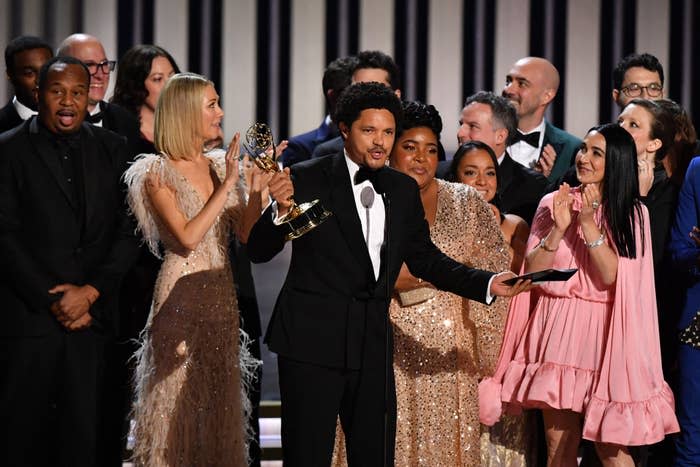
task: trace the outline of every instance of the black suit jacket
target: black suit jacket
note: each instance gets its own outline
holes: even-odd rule
[[[18,126],[23,122],[11,100],[10,102],[0,110],[0,133],[10,130]]]
[[[574,164],[576,154],[582,142],[582,140],[574,136],[563,130],[556,127],[549,122],[546,122],[542,149],[548,144],[551,144],[557,155],[555,163],[550,174],[547,178],[549,182],[553,182],[563,176],[566,171]]]
[[[540,200],[545,193],[545,189],[547,185],[547,179],[541,174],[514,161],[506,152],[499,166],[499,178],[500,208],[503,213],[511,213],[521,217],[530,224]]]
[[[488,283],[493,273],[468,268],[444,255],[431,241],[417,186],[413,179],[392,169],[383,169],[383,184],[386,188],[386,221],[387,231],[379,280],[375,279],[352,192],[351,183],[343,153],[303,162],[291,167],[297,203],[319,199],[325,208],[333,213],[323,224],[294,241],[289,272],[276,303],[266,337],[270,349],[287,358],[329,367],[358,369],[363,355],[376,355],[376,363],[381,369],[384,365],[385,324],[389,300],[402,263],[406,262],[411,272],[441,288],[480,301],[485,301]],[[280,251],[284,244],[284,230],[272,223],[272,211],[270,207],[253,227],[248,243],[248,252],[253,262],[267,261]]]
[[[100,106],[102,113],[102,128],[112,131],[126,138],[128,143],[129,153],[132,158],[140,153],[141,144],[140,127],[139,119],[134,115],[119,105],[101,101]]]
[[[47,293],[51,287],[60,283],[91,284],[100,292],[100,297],[89,310],[96,325],[113,332],[120,279],[135,257],[138,245],[134,233],[134,226],[126,214],[121,178],[127,159],[125,139],[108,131],[84,123],[82,127],[83,183],[83,213],[73,203],[54,148],[48,140],[39,134],[37,118],[33,117],[17,128],[0,136],[0,269],[2,276],[0,283],[0,301],[3,311],[3,324],[0,328],[0,335],[20,336],[41,335],[62,329],[49,310],[50,304],[58,298]]]
[[[344,141],[340,135],[336,137],[316,146],[312,154],[311,158],[314,159],[324,157],[330,155],[334,155],[343,150],[344,146]]]

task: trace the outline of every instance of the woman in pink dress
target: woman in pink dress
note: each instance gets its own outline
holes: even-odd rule
[[[678,429],[672,393],[662,377],[648,212],[638,199],[637,159],[633,139],[617,125],[606,124],[589,131],[576,157],[576,169],[581,188],[571,188],[566,184],[543,198],[534,219],[525,261],[526,272],[555,268],[578,268],[578,272],[566,282],[549,282],[511,302],[504,340],[495,375],[480,384],[480,413],[483,423],[490,424],[500,415],[501,401],[510,409],[539,408],[543,413],[548,452],[548,465],[575,466],[578,445],[582,437],[594,442],[603,465],[634,466],[627,446],[653,444]]]

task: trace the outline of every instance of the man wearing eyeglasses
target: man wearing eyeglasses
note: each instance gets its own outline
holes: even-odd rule
[[[634,53],[624,57],[617,65],[613,71],[613,85],[612,98],[622,110],[631,99],[638,98],[656,100],[664,97],[664,73],[663,68],[656,56],[646,53],[638,54]]]
[[[72,56],[82,61],[87,67],[90,74],[90,84],[88,98],[88,114],[86,121],[109,130],[126,137],[132,152],[137,151],[140,126],[138,121],[132,114],[115,104],[108,103],[104,100],[109,84],[111,72],[115,70],[116,61],[108,60],[103,45],[96,37],[78,32],[69,36],[62,42],[57,51],[57,56]]]

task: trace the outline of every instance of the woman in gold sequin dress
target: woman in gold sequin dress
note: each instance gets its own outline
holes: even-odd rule
[[[165,249],[164,259],[155,287],[153,304],[139,352],[136,380],[137,395],[134,407],[135,435],[134,459],[138,466],[247,466],[246,388],[249,375],[257,363],[247,352],[244,335],[239,334],[239,316],[227,249],[232,229],[244,240],[261,211],[260,190],[252,189],[247,205],[238,171],[239,135],[234,136],[228,152],[203,154],[204,143],[220,137],[222,113],[213,83],[196,74],[177,74],[168,82],[161,95],[156,109],[155,142],[160,154],[141,155],[125,174],[129,189],[129,203],[145,239],[152,251],[157,254],[159,241]],[[257,178],[254,187],[262,182]]]

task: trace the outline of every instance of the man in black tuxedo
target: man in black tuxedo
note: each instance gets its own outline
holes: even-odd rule
[[[109,86],[111,72],[115,69],[116,61],[108,60],[102,43],[95,37],[87,34],[77,33],[67,37],[58,48],[57,55],[62,56],[72,56],[82,61],[87,67],[91,75],[91,83],[88,98],[88,115],[87,120],[94,125],[103,127],[127,138],[129,149],[133,156],[137,154],[140,143],[140,125],[138,119],[131,113],[118,105],[106,102],[105,95]]]
[[[513,107],[506,98],[498,96],[491,92],[481,91],[467,98],[460,119],[460,125],[457,135],[460,145],[471,140],[477,140],[485,143],[492,148],[498,159],[498,206],[502,212],[518,215],[530,224],[540,200],[545,192],[547,180],[541,173],[523,166],[512,160],[506,149],[517,130],[517,116]]]
[[[75,58],[57,57],[46,62],[40,71],[38,89],[38,115],[0,137],[0,301],[3,305],[3,324],[0,328],[0,410],[3,419],[0,446],[5,466],[97,466],[97,440],[103,336],[113,325],[121,277],[135,256],[138,245],[133,233],[134,227],[126,213],[121,177],[128,156],[124,138],[113,133],[84,123],[90,78],[87,68]]]
[[[319,226],[293,242],[290,269],[277,301],[266,336],[269,347],[278,354],[279,377],[282,406],[282,441],[285,466],[328,466],[331,460],[336,422],[339,415],[345,433],[349,466],[393,465],[395,410],[395,397],[391,364],[391,330],[387,327],[389,302],[401,265],[405,262],[413,274],[429,281],[437,287],[489,304],[494,295],[508,295],[523,289],[522,283],[512,288],[502,284],[512,273],[498,274],[469,268],[445,256],[431,241],[417,185],[413,179],[385,166],[386,159],[393,146],[396,127],[401,115],[401,104],[397,96],[383,84],[371,82],[351,85],[340,97],[336,111],[339,128],[344,141],[344,149],[333,156],[303,162],[276,174],[270,184],[270,193],[276,201],[253,227],[248,244],[251,261],[268,261],[283,248],[285,228],[275,225],[273,217],[287,213],[292,194],[299,204],[316,199],[334,214]]]
[[[17,126],[27,119],[36,114],[37,104],[34,92],[37,82],[38,73],[42,65],[54,55],[49,44],[40,38],[31,36],[19,36],[12,40],[5,49],[6,76],[14,88],[15,96],[0,111],[0,134]]]
[[[555,126],[545,119],[546,110],[556,96],[560,82],[559,72],[552,63],[542,57],[525,57],[515,62],[506,76],[506,83],[501,94],[514,104],[518,118],[518,130],[512,137],[512,141],[508,148],[508,152],[514,161],[541,172],[552,182],[564,174],[573,163],[582,141],[578,138]]]

